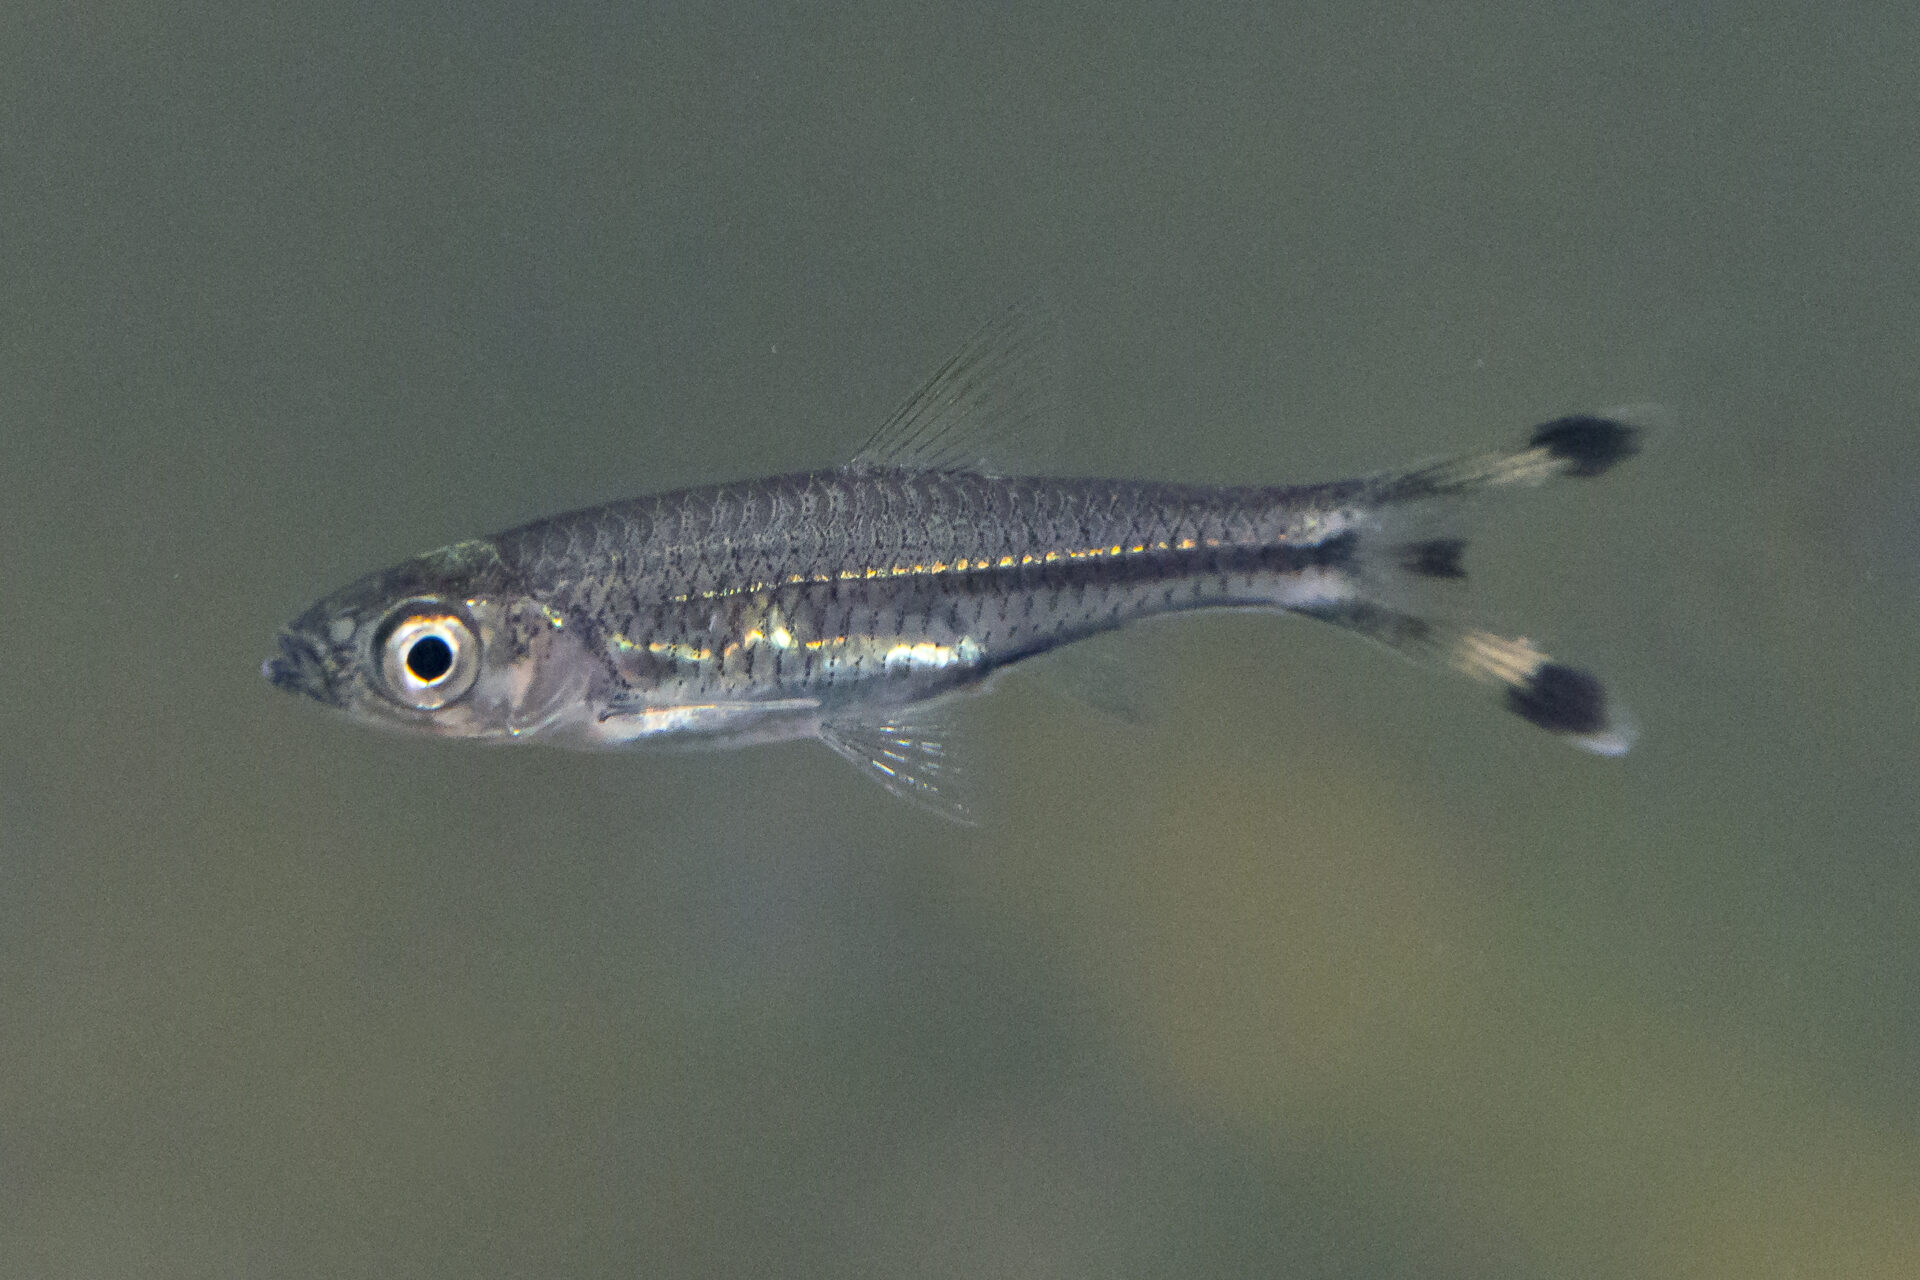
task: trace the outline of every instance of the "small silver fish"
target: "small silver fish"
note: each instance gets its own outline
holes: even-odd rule
[[[1517,640],[1401,608],[1425,581],[1463,578],[1463,538],[1437,534],[1464,498],[1488,491],[1598,475],[1637,451],[1635,427],[1587,414],[1545,422],[1518,447],[1371,477],[1303,486],[1220,486],[999,474],[986,460],[1005,437],[1030,426],[1032,343],[1018,317],[991,324],[912,398],[848,465],[837,469],[693,488],[573,512],[412,558],[320,600],[284,629],[264,677],[372,724],[441,736],[602,748],[673,741],[725,746],[800,738],[820,739],[896,793],[967,821],[940,721],[941,704],[1019,661],[1147,617],[1202,609],[1253,608],[1315,617],[1500,688],[1509,711],[1601,755],[1625,752],[1634,735],[1594,677]]]

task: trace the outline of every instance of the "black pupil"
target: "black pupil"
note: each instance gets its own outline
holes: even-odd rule
[[[405,661],[406,666],[410,673],[423,683],[430,683],[444,676],[453,667],[454,657],[452,649],[445,640],[436,636],[426,636],[414,642],[408,650]]]

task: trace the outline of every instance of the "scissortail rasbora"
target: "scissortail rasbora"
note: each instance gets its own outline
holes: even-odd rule
[[[1536,428],[1516,447],[1365,478],[1297,486],[1220,486],[999,474],[985,459],[1034,412],[1022,389],[1033,362],[1023,323],[1013,318],[989,326],[917,393],[845,467],[688,489],[572,512],[410,559],[320,600],[285,629],[265,677],[371,723],[442,736],[599,748],[688,739],[718,746],[817,737],[897,793],[961,818],[939,705],[1020,660],[1156,615],[1219,608],[1278,610],[1320,619],[1496,687],[1508,709],[1540,728],[1603,755],[1624,752],[1632,734],[1595,677],[1518,640],[1441,619],[1410,606],[1423,582],[1464,577],[1463,539],[1445,531],[1461,501],[1487,492],[1597,476],[1636,451],[1636,429],[1606,416],[1564,416]]]

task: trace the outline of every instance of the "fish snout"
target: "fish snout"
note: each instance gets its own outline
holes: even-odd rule
[[[279,637],[280,654],[265,659],[261,669],[263,678],[276,687],[291,692],[302,693],[325,700],[329,691],[325,665],[317,649],[302,637],[290,632],[283,632]]]

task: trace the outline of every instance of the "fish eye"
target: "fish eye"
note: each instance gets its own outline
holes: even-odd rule
[[[388,694],[415,710],[434,710],[455,701],[469,690],[478,674],[480,642],[463,619],[441,609],[415,607],[401,612],[386,629],[379,646],[381,671]]]

